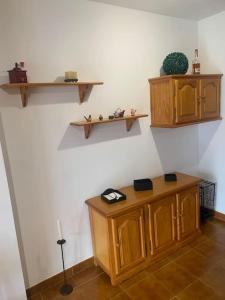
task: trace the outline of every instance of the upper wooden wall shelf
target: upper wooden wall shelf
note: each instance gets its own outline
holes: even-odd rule
[[[86,94],[89,92],[94,85],[101,85],[104,83],[102,82],[80,82],[74,83],[56,82],[53,82],[49,83],[15,83],[9,84],[11,83],[6,84],[2,84],[0,87],[4,89],[12,88],[16,88],[20,89],[21,98],[23,107],[27,106],[28,96],[28,90],[32,88],[43,87],[58,87],[73,86],[77,86],[79,90],[80,104],[81,102],[82,104],[85,99]]]
[[[126,121],[126,125],[127,131],[131,131],[130,130],[134,122],[139,118],[147,117],[149,115],[147,114],[138,114],[134,116],[127,116],[120,118],[108,119],[104,119],[101,121],[97,119],[93,120],[90,122],[85,121],[75,122],[71,122],[70,125],[75,126],[80,126],[84,127],[85,139],[89,138],[91,131],[91,130],[94,125],[98,125],[120,121]]]

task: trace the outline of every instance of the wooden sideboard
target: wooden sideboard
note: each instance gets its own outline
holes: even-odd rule
[[[162,257],[164,257],[178,248],[188,243],[200,234],[199,223],[199,192],[198,185],[201,180],[200,178],[178,173],[177,174],[177,182],[165,182],[163,176],[159,177],[153,179],[153,190],[149,191],[135,192],[132,186],[126,187],[119,190],[127,195],[127,200],[110,205],[106,203],[99,197],[92,198],[86,201],[89,211],[95,264],[100,266],[111,277],[111,283],[115,285],[135,274]]]
[[[207,75],[202,74],[200,75],[175,75],[158,77],[158,78],[149,79],[150,87],[151,109],[151,127],[176,127],[221,119],[220,112],[220,87],[222,74],[215,74]]]

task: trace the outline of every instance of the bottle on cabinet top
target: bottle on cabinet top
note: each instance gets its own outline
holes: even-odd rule
[[[200,62],[198,56],[198,49],[195,49],[195,57],[192,64],[192,73],[195,74],[200,74]]]

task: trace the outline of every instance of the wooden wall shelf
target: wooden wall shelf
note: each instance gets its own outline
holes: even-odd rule
[[[52,82],[50,83],[12,83],[2,84],[0,87],[3,89],[14,89],[16,88],[20,90],[21,98],[23,107],[27,107],[28,97],[28,90],[31,89],[41,87],[60,87],[73,86],[78,87],[79,91],[80,103],[83,103],[85,99],[86,94],[89,92],[94,85],[101,85],[104,83],[102,82],[83,82],[71,83],[59,82],[61,83],[56,82]]]
[[[120,118],[108,119],[104,119],[101,121],[97,119],[90,121],[92,122],[83,121],[75,122],[71,122],[70,125],[75,126],[82,126],[84,129],[85,137],[86,139],[89,138],[91,131],[94,125],[98,125],[115,122],[120,121],[125,121],[126,123],[126,127],[127,131],[130,131],[134,122],[138,119],[141,118],[146,117],[149,115],[147,114],[138,114],[134,116],[127,116]]]

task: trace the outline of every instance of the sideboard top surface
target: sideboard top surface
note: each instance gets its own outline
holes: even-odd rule
[[[224,75],[222,74],[183,74],[176,74],[174,75],[164,75],[152,78],[148,78],[149,82],[154,81],[164,80],[167,79],[167,80],[172,79],[196,79],[207,78],[207,77],[211,78],[213,77],[220,78]]]
[[[87,205],[92,207],[102,214],[107,217],[112,217],[132,208],[137,207],[146,203],[150,203],[160,198],[166,197],[172,194],[180,191],[195,185],[199,184],[202,178],[192,176],[185,174],[180,173],[176,173],[177,175],[177,182],[165,182],[164,176],[157,177],[152,179],[153,183],[153,190],[144,191],[138,192],[134,191],[133,186],[124,187],[119,190],[123,193],[127,195],[127,200],[112,204],[108,204],[103,201],[99,196],[89,199],[85,201]]]

